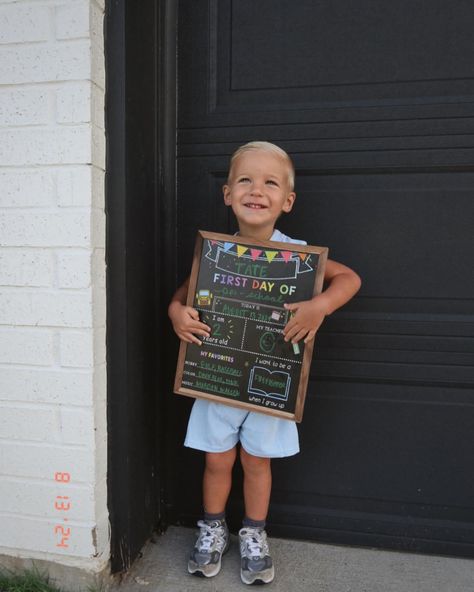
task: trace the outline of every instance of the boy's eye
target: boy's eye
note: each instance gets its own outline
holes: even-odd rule
[[[250,179],[247,177],[243,177],[238,180],[239,183],[245,182],[243,183],[247,182],[250,182]]]
[[[270,184],[278,187],[278,183],[276,181],[269,179],[268,181],[267,179],[267,184]]]

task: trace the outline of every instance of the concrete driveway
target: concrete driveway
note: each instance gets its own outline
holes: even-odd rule
[[[269,538],[270,547],[275,564],[276,574],[274,582],[265,587],[271,592],[474,592],[474,560],[340,546],[290,540]],[[164,535],[147,544],[143,551],[143,556],[136,561],[121,583],[113,588],[112,592],[241,592],[249,587],[241,582],[239,571],[239,550],[237,537],[233,536],[231,547],[224,558],[221,572],[214,578],[208,579],[192,576],[187,573],[187,555],[194,542],[197,530],[181,527],[170,527]]]

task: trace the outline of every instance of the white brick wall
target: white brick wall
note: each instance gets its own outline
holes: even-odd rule
[[[0,0],[0,471],[0,556],[8,556],[45,559],[97,572],[104,568],[109,558],[106,476],[105,257],[104,172],[105,161],[104,104],[103,0]],[[68,483],[64,482],[54,475],[68,473]]]
[[[0,209],[18,207],[53,206],[56,202],[55,188],[57,171],[52,170],[42,170],[30,169],[26,170],[16,169],[8,169],[0,167]]]
[[[49,6],[25,4],[20,6],[10,5],[0,7],[0,43],[21,43],[39,41],[47,41],[49,37],[51,24],[49,16],[50,10]]]
[[[35,340],[32,335],[28,336],[26,331],[21,331],[20,342],[21,347],[21,339],[31,353],[31,358],[19,352],[16,357],[12,356],[13,364],[9,367],[2,363],[2,371],[0,375],[0,391],[2,395],[2,401],[21,401],[37,403],[39,408],[44,403],[67,405],[81,405],[90,407],[93,403],[93,369],[85,370],[81,368],[76,370],[70,367],[66,371],[58,364],[47,364],[51,359],[56,360],[58,355],[56,343],[57,339],[54,333],[50,334],[40,330],[36,331],[31,330],[30,334],[34,334]],[[47,353],[33,359],[34,349],[29,347],[31,341],[34,347],[41,345]]]

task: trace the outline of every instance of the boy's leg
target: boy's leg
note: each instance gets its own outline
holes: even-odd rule
[[[244,497],[246,517],[256,521],[265,521],[268,511],[269,506],[272,482],[271,467],[271,458],[258,457],[250,454],[242,447],[240,457],[244,475]]]
[[[230,541],[228,528],[225,521],[225,508],[231,485],[232,470],[236,455],[236,447],[223,453],[206,453],[206,462],[203,483],[204,509],[205,513],[204,518],[197,523],[200,528],[199,536],[191,553],[188,563],[188,570],[190,574],[212,577],[219,573],[221,566],[221,559],[228,547]]]
[[[203,482],[203,499],[205,512],[209,514],[219,514],[224,513],[232,482],[232,470],[236,457],[236,447],[225,452],[219,453],[206,453],[206,461]]]
[[[272,481],[271,472],[271,459],[249,455],[242,446],[241,453],[241,461],[244,473],[244,496],[246,516],[243,527],[239,532],[241,557],[241,579],[245,584],[268,583],[274,579],[274,567],[269,552],[265,527],[265,522],[269,505]]]

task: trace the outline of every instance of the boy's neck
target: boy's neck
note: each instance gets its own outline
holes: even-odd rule
[[[274,230],[274,226],[261,228],[248,227],[239,224],[239,236],[246,238],[252,239],[263,240],[270,240],[273,234]]]

